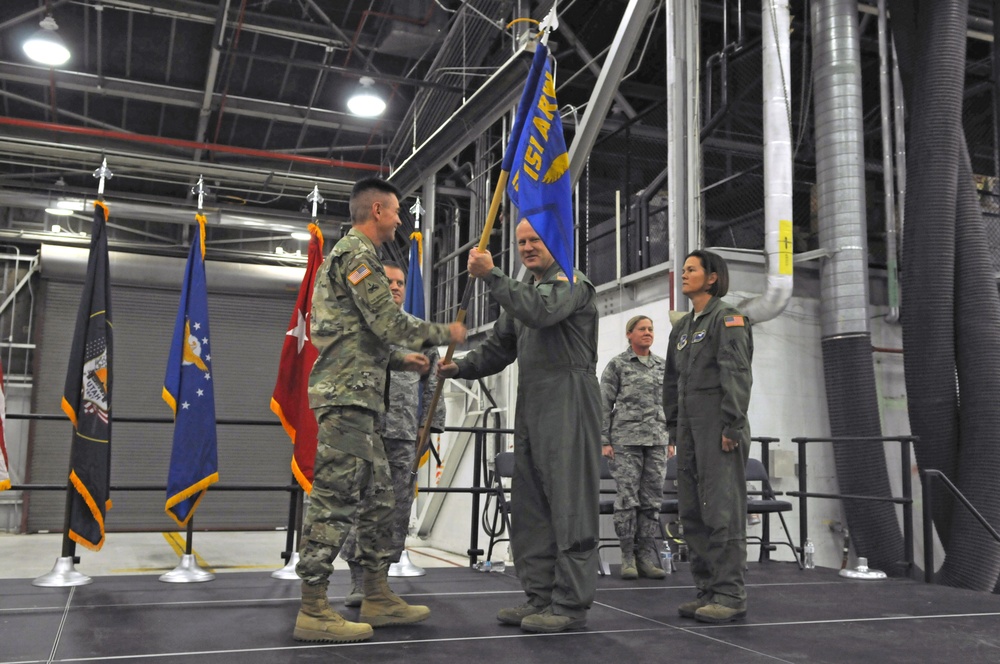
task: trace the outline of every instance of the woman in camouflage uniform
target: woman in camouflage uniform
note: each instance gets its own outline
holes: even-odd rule
[[[653,341],[653,324],[650,318],[640,315],[630,319],[625,327],[629,348],[612,359],[604,370],[601,381],[602,405],[602,455],[606,456],[617,486],[613,523],[620,542],[622,556],[621,575],[622,579],[635,579],[641,576],[662,580],[666,573],[659,567],[655,539],[660,531],[658,517],[668,451],[665,418],[662,406],[662,384],[664,372],[664,359],[650,352]]]

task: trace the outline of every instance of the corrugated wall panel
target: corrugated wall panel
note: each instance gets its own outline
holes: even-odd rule
[[[269,408],[281,348],[296,293],[280,298],[209,293],[217,417],[274,420],[275,426],[218,426],[220,484],[289,484],[291,444]],[[112,290],[115,337],[113,412],[116,417],[169,417],[171,412],[161,397],[166,361],[180,292],[114,285]],[[33,405],[34,413],[59,413],[70,344],[82,285],[44,279],[41,283],[39,336]],[[166,483],[174,425],[116,423],[112,435],[112,483]],[[275,528],[287,523],[288,499],[287,492],[226,492],[209,490],[196,512],[196,528]],[[33,423],[29,482],[66,482],[71,426],[65,421]],[[108,513],[107,530],[176,530],[176,524],[164,513],[165,491],[147,492],[112,492],[113,509]],[[27,509],[28,531],[62,530],[65,496],[61,492],[36,492],[31,495]]]

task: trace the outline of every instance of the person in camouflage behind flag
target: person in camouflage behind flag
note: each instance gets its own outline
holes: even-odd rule
[[[417,478],[412,472],[419,430],[424,418],[420,410],[421,404],[430,404],[438,380],[435,370],[423,376],[415,372],[391,371],[388,390],[388,406],[382,419],[381,433],[389,463],[395,501],[392,530],[391,562],[399,562],[405,543],[415,491]],[[351,571],[352,589],[345,599],[345,605],[351,607],[360,606],[364,596],[361,583],[363,574],[359,551],[356,550],[356,527],[352,529],[342,549]],[[406,276],[399,264],[389,261],[383,261],[393,301],[402,307],[406,288]],[[446,411],[442,401],[435,410],[431,423],[431,431],[437,433],[444,432]],[[432,348],[424,351],[433,368],[437,366],[439,357],[437,349]],[[405,350],[398,346],[393,346],[393,350]]]
[[[394,186],[376,177],[358,181],[350,195],[351,230],[336,244],[317,274],[314,287],[310,330],[318,355],[309,378],[309,401],[318,421],[318,438],[311,498],[304,522],[297,573],[302,580],[302,602],[293,633],[295,639],[305,641],[349,642],[370,639],[373,626],[416,623],[430,616],[428,607],[409,605],[390,590],[387,580],[390,555],[393,501],[388,460],[376,425],[385,409],[385,383],[388,370],[428,371],[430,365],[424,354],[393,351],[392,344],[418,350],[465,340],[466,328],[461,323],[439,324],[420,321],[402,312],[394,302],[377,249],[392,240],[399,225],[399,193]],[[349,622],[330,608],[327,593],[334,562],[351,528],[355,524],[363,569],[360,623]]]
[[[634,580],[640,576],[658,579],[665,578],[665,572],[659,567],[655,538],[660,532],[658,517],[668,451],[665,419],[662,403],[662,385],[665,365],[664,359],[650,352],[654,337],[652,319],[639,315],[631,318],[625,326],[629,349],[611,359],[603,372],[601,382],[602,404],[602,453],[607,459],[617,485],[613,521],[622,551],[621,578]]]

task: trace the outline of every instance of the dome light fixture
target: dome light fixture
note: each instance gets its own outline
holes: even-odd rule
[[[50,67],[55,67],[65,64],[70,58],[71,54],[64,41],[58,34],[58,26],[52,15],[46,15],[39,23],[41,29],[37,31],[23,43],[23,49],[27,56],[34,61]]]
[[[386,107],[386,102],[376,94],[373,88],[375,81],[370,77],[365,76],[360,78],[359,82],[360,86],[347,103],[348,108],[352,114],[362,117],[375,117],[381,115]]]

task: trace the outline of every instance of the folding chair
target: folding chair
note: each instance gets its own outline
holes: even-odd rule
[[[494,532],[490,532],[490,540],[487,552],[486,560],[492,560],[492,554],[495,544],[502,542],[509,542],[510,525],[510,503],[506,495],[507,488],[503,484],[503,478],[512,478],[514,470],[514,452],[499,452],[494,459],[494,488],[497,504],[494,516]],[[496,529],[498,515],[503,525],[500,529]],[[501,537],[504,533],[508,533],[507,537]]]
[[[746,465],[745,476],[746,482],[760,482],[760,491],[748,492],[747,501],[747,514],[762,514],[762,537],[747,537],[760,542],[759,562],[769,561],[769,551],[776,549],[775,544],[788,545],[792,551],[799,568],[803,568],[784,518],[783,513],[793,510],[792,502],[777,499],[774,490],[771,486],[767,472],[762,462],[757,459],[749,458]],[[787,541],[779,542],[772,544],[769,535],[769,518],[771,514],[777,514],[781,522]]]

